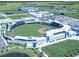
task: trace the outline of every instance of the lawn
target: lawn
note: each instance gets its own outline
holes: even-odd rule
[[[20,19],[24,17],[27,17],[27,15],[22,14],[20,15],[16,14],[18,15],[7,16],[11,19]]]
[[[51,45],[43,48],[41,49],[50,57],[70,57],[71,55],[71,57],[75,56],[79,54],[79,41],[77,40],[67,40],[65,41]]]
[[[0,9],[1,11],[6,10],[16,10],[14,9],[18,8],[23,5],[23,3],[19,3],[15,2],[16,3],[10,2],[6,2],[8,3],[4,2],[4,4],[1,4],[2,2],[0,4]]]
[[[17,52],[26,54],[31,57],[37,57],[39,55],[35,54],[35,50],[30,48],[25,48],[19,45],[14,44],[10,44],[9,47],[9,49],[7,50],[1,50],[0,52],[0,56],[5,55],[11,53],[16,53]],[[19,47],[20,47],[20,48],[19,49]]]
[[[0,15],[0,19],[5,19],[5,17]]]
[[[15,35],[26,36],[40,36],[44,35],[40,33],[39,34],[38,29],[43,28],[47,28],[48,26],[47,25],[37,24],[24,24],[26,25],[22,25],[15,28],[12,32],[11,34],[11,32],[7,33],[11,36],[11,35]]]
[[[65,13],[65,16],[67,16],[77,19],[79,19],[79,13]]]

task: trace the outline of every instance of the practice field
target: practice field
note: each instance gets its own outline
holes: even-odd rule
[[[65,41],[51,45],[43,48],[41,49],[50,57],[71,57],[75,56],[79,54],[79,41],[77,40],[67,40]]]
[[[24,24],[26,25],[22,25],[17,27],[13,30],[12,31],[12,32],[7,33],[11,36],[19,35],[20,36],[42,36],[44,34],[40,33],[40,31],[39,30],[43,28],[47,28],[48,26],[47,25],[39,24]]]

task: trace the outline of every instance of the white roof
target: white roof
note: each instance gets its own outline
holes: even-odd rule
[[[14,20],[6,19],[0,19],[0,23],[4,23],[11,22]]]
[[[43,40],[47,38],[45,37],[32,37],[32,39],[41,40]]]
[[[28,19],[26,20],[31,19],[36,19],[32,17],[24,17],[21,19]]]
[[[38,18],[43,16],[44,15],[49,14],[49,12],[48,11],[45,11],[41,12],[35,12],[37,13],[33,12],[28,13],[31,15],[37,16],[36,17]]]
[[[44,37],[29,37],[19,36],[15,36],[14,39],[19,39],[30,40],[42,40],[47,38]]]
[[[26,40],[30,38],[27,37],[21,36],[15,36],[14,39],[26,39]]]

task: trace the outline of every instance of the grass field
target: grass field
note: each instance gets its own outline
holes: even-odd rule
[[[79,54],[79,41],[77,40],[67,40],[65,41],[51,45],[43,48],[41,49],[50,57],[67,57],[71,56],[71,57],[75,56]]]
[[[11,34],[11,32],[7,33],[11,36],[11,35],[15,35],[26,36],[40,36],[44,35],[40,33],[39,34],[38,29],[43,28],[47,28],[48,26],[47,25],[37,24],[24,24],[26,25],[22,25],[20,26],[15,28]]]
[[[20,19],[24,17],[27,17],[27,15],[20,14],[22,15],[19,15],[7,16],[11,19]]]
[[[11,53],[16,53],[17,52],[26,54],[30,57],[39,57],[37,56],[39,55],[35,54],[35,50],[33,49],[25,48],[19,45],[11,44],[10,44],[8,48],[8,50],[1,50],[0,52],[0,56],[5,55]],[[20,47],[20,48],[19,49],[19,47]],[[9,50],[9,48],[10,48],[10,49]],[[26,57],[27,57],[27,56],[26,55]]]
[[[5,17],[0,15],[0,19],[4,19]]]
[[[0,2],[0,9],[1,11],[8,10],[14,10],[19,7],[23,5],[23,3],[19,3],[15,2],[17,3],[14,3],[10,2],[12,3],[6,2],[8,3],[4,2],[4,4],[1,4]]]

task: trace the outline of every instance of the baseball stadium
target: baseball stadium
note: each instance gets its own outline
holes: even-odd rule
[[[8,3],[7,1],[7,4],[4,4],[2,5],[3,7],[0,6],[1,10],[0,11],[1,12],[0,15],[0,56],[5,56],[5,54],[13,53],[14,55],[17,54],[17,55],[21,53],[21,54],[24,53],[23,55],[29,57],[29,56],[36,57],[59,57],[57,56],[61,57],[65,57],[63,56],[67,57],[74,56],[78,55],[79,51],[79,46],[78,48],[79,42],[79,22],[77,18],[78,18],[78,3],[74,2],[75,3],[67,2],[39,2],[41,3],[37,2],[19,2],[15,3],[17,2],[11,3],[13,2]],[[75,6],[77,5],[77,8],[72,6],[76,5]],[[12,8],[10,7],[15,6]],[[32,4],[34,6],[31,6]],[[68,5],[65,4],[70,4]],[[74,7],[72,8],[69,7]],[[30,6],[28,6],[29,4]],[[5,7],[6,5],[6,9]],[[21,56],[20,54],[19,56]]]
[[[31,12],[27,15],[32,17],[29,18],[29,17],[24,18],[20,20],[14,21],[11,25],[10,23],[10,27],[9,25],[6,32],[5,32],[7,36],[11,37],[11,40],[8,42],[12,43],[16,43],[26,45],[27,48],[37,48],[46,46],[47,44],[54,41],[55,40],[56,40],[68,37],[74,35],[75,35],[77,34],[73,31],[72,31],[70,26],[66,24],[60,23],[59,21],[48,19],[48,14],[50,18],[50,16],[52,16],[54,15],[50,13],[45,11],[46,12],[40,12],[34,13],[36,12]]]

